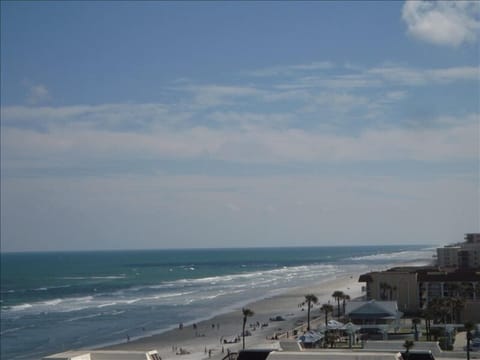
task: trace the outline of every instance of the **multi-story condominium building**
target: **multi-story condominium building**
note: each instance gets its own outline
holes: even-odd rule
[[[446,246],[441,248],[437,248],[437,260],[439,268],[458,268],[459,263],[458,258],[459,260],[459,252],[462,248],[458,246]]]
[[[467,233],[465,236],[465,242],[447,246],[437,249],[438,266],[441,268],[452,268],[456,269],[480,268],[480,233]]]
[[[480,299],[480,272],[472,269],[466,269],[447,272],[438,270],[436,271],[419,271],[417,279],[419,285],[420,303],[420,307],[425,307],[432,299],[439,298],[457,298],[459,297],[465,300],[469,300],[476,301]]]
[[[469,314],[470,318],[474,314],[479,314],[474,316],[475,321],[480,321],[480,269],[456,269],[447,271],[434,267],[398,267],[384,271],[367,273],[360,276],[359,281],[366,283],[366,300],[382,300],[397,301],[399,310],[405,313],[416,313],[426,308],[429,302],[438,298],[462,298],[465,302],[464,314]]]
[[[405,312],[415,312],[420,310],[420,301],[418,281],[418,267],[397,267],[385,271],[371,272],[360,276],[359,282],[365,282],[366,300],[390,300],[397,301],[399,310]]]
[[[438,298],[460,298],[464,300],[464,314],[479,314],[474,318],[480,320],[480,233],[470,233],[465,235],[465,242],[436,249],[438,261],[437,266],[415,267],[399,267],[390,269],[386,271],[371,272],[360,276],[359,281],[366,283],[366,300],[382,300],[397,301],[399,309],[406,313],[414,313],[426,308],[429,302]]]

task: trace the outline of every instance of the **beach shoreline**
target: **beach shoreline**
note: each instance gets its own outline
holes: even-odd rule
[[[331,295],[337,290],[342,291],[353,299],[362,296],[361,285],[358,281],[358,274],[343,274],[334,278],[327,279],[323,281],[293,288],[279,294],[249,303],[243,306],[250,309],[255,313],[252,317],[247,319],[247,329],[252,334],[246,337],[246,348],[278,348],[278,339],[293,338],[293,329],[298,327],[302,330],[306,330],[307,312],[306,306],[301,306],[306,294],[315,294],[318,298],[318,304],[311,310],[312,324],[318,323],[322,318],[318,307],[325,303],[336,304]],[[134,339],[126,339],[123,343],[102,347],[102,350],[138,350],[142,351],[157,350],[163,359],[196,359],[217,358],[225,356],[229,352],[236,352],[242,348],[242,342],[240,336],[242,332],[242,305],[232,311],[217,315],[210,319],[200,321],[195,324],[183,324],[183,328],[178,327],[155,335]],[[270,321],[277,316],[281,316],[286,320],[280,321]],[[241,341],[231,342],[236,338]]]
[[[314,294],[318,299],[318,303],[311,309],[311,327],[315,328],[323,322],[324,318],[319,309],[322,304],[329,303],[336,309],[337,304],[332,296],[333,292],[339,290],[350,296],[351,300],[360,299],[364,296],[362,289],[363,284],[358,281],[360,273],[343,273],[334,277],[292,288],[278,294],[258,300],[254,300],[244,305],[239,305],[234,309],[205,320],[195,323],[195,330],[193,324],[183,324],[183,328],[170,329],[161,333],[130,340],[126,339],[124,342],[101,347],[102,350],[111,350],[142,351],[157,350],[163,360],[177,359],[182,360],[196,360],[213,358],[221,359],[229,352],[236,352],[242,349],[242,341],[240,337],[242,330],[242,307],[248,308],[255,312],[253,317],[247,319],[247,328],[252,334],[246,337],[246,348],[261,348],[278,349],[280,340],[295,338],[293,331],[296,328],[299,334],[307,330],[307,311],[306,306],[301,306],[306,294]],[[416,266],[429,266],[429,261],[416,261],[401,264],[397,264],[387,267]],[[281,316],[286,319],[282,321],[270,321],[277,316]],[[258,328],[253,329],[249,324],[260,324]],[[229,342],[237,337],[240,341],[234,343]],[[268,323],[266,327],[260,325]]]

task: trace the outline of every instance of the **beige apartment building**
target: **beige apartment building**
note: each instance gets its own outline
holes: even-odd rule
[[[465,314],[479,313],[474,317],[480,321],[480,269],[457,269],[448,271],[440,269],[436,267],[398,267],[380,272],[371,272],[360,276],[359,281],[366,283],[366,300],[382,300],[397,301],[399,310],[407,314],[415,313],[425,308],[428,303],[435,298],[454,297],[460,297],[465,299]]]
[[[436,266],[416,267],[398,267],[383,271],[366,273],[360,276],[359,281],[365,283],[366,300],[372,300],[397,301],[399,310],[405,313],[415,313],[425,308],[430,301],[437,298],[454,297],[460,297],[465,300],[465,314],[470,315],[474,313],[478,314],[478,321],[480,321],[480,233],[470,233],[465,235],[465,242],[443,247],[437,249],[438,262]]]
[[[366,291],[366,300],[380,300],[397,301],[399,310],[403,312],[415,312],[420,310],[420,299],[418,281],[418,267],[397,267],[386,271],[376,272],[371,272],[360,276],[359,281],[366,283],[365,289]]]
[[[446,246],[441,248],[437,248],[437,255],[438,267],[443,269],[454,268],[468,269],[480,267],[480,233],[467,233],[465,236],[465,241],[461,243]]]

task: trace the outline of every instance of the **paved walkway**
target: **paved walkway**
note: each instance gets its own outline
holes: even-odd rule
[[[466,346],[466,332],[462,331],[463,332],[458,332],[455,337],[454,349],[452,350],[457,351],[464,351],[464,347]]]

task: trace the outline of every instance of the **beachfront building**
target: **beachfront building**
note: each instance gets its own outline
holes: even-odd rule
[[[459,254],[461,247],[459,246],[451,245],[449,246],[445,246],[441,248],[437,248],[437,263],[439,268],[458,268],[458,264]]]
[[[145,352],[143,351],[124,351],[102,350],[82,350],[78,351],[69,351],[48,356],[43,358],[43,360],[161,360],[157,350],[153,350]]]
[[[480,321],[480,269],[441,269],[434,267],[397,267],[386,271],[366,273],[360,276],[359,281],[366,283],[366,300],[390,300],[397,301],[399,309],[406,313],[417,313],[427,307],[428,303],[435,299],[442,298],[460,298],[464,300],[463,308],[460,314],[466,314],[459,319],[468,319],[474,321]]]
[[[463,312],[469,320],[480,321],[480,315],[480,233],[469,233],[465,235],[465,241],[437,249],[437,266],[405,267],[397,267],[384,271],[371,272],[360,276],[359,281],[365,283],[366,300],[384,300],[397,301],[399,309],[405,313],[418,313],[426,307],[430,301],[440,298],[459,298],[464,301]],[[460,319],[468,319],[465,315]],[[469,314],[479,314],[473,317]]]
[[[419,294],[418,279],[418,273],[419,267],[398,267],[383,271],[378,271],[360,275],[359,282],[366,283],[366,300],[389,301],[395,301],[400,310],[407,313],[419,311],[421,307]],[[436,269],[430,267],[421,269]]]
[[[440,269],[465,269],[480,268],[480,233],[466,233],[464,242],[437,248],[437,264]]]
[[[371,300],[367,301],[352,301],[347,303],[345,315],[352,323],[359,326],[360,333],[370,334],[370,336],[376,336],[380,335],[383,339],[388,339],[388,333],[392,330],[397,330],[400,326],[400,320],[403,314],[398,308],[396,301],[380,301]]]
[[[421,302],[421,307],[429,303],[432,299],[448,297],[461,298],[465,300],[480,300],[480,269],[466,269],[468,270],[444,271],[433,271],[419,272],[418,277],[418,281],[420,286]]]
[[[480,322],[480,268],[475,269],[458,269],[454,271],[429,271],[419,272],[418,277],[420,296],[420,304],[422,308],[426,308],[431,301],[435,299],[448,298],[461,299],[459,311],[459,317],[458,321],[463,322],[469,320],[469,321]]]

